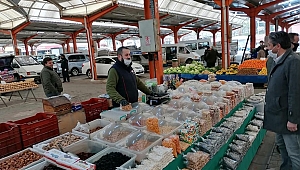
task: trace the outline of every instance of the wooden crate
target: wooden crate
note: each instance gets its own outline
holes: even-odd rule
[[[56,113],[58,115],[62,115],[71,112],[72,106],[70,101],[64,96],[56,96],[54,97],[42,99],[43,106],[44,112],[49,112]]]

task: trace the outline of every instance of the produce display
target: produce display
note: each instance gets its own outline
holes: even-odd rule
[[[5,160],[1,162],[0,163],[0,170],[18,170],[36,161],[41,159],[43,156],[34,152],[33,152],[30,150],[26,150]]]
[[[198,151],[194,153],[190,152],[186,155],[187,164],[187,168],[192,169],[196,169],[194,170],[202,169],[206,164],[209,160],[209,154],[206,153],[201,151]]]
[[[95,153],[91,153],[81,152],[77,154],[76,154],[81,160],[85,160],[93,156],[94,154],[95,156]]]
[[[214,68],[206,68],[200,63],[195,61],[191,64],[187,64],[186,66],[174,67],[169,68],[165,70],[164,69],[164,74],[182,74],[180,73],[187,74],[212,74],[218,70],[219,69],[212,67]]]
[[[250,60],[245,60],[242,64],[241,63],[238,67],[239,70],[245,68],[254,68],[260,70],[264,67],[266,67],[266,64],[267,60],[252,59]]]
[[[217,71],[216,72],[217,75],[222,75],[223,74],[230,75],[234,75],[238,73],[238,65],[236,64],[231,64],[228,69],[225,69],[223,68]]]
[[[111,143],[114,143],[122,139],[127,136],[132,132],[124,130],[118,130],[120,131],[115,131],[110,135],[104,138],[104,140],[105,140]]]
[[[127,156],[122,154],[123,153],[116,152],[112,152],[103,156],[98,160],[95,162],[94,163],[96,166],[96,170],[114,170],[118,167],[119,167],[131,159]]]
[[[15,82],[3,84],[0,84],[0,92],[7,92],[21,90],[33,88],[37,88],[39,86],[33,82],[29,81],[25,81],[23,82]]]
[[[258,72],[256,68],[243,68],[239,69],[239,70],[237,74],[238,75],[258,75]]]
[[[135,168],[131,168],[130,170],[158,170],[162,169],[168,165],[168,164],[174,160],[172,153],[172,149],[161,146],[154,146],[147,156],[147,158],[142,161],[140,165],[136,165],[136,167]],[[124,170],[128,170],[129,169],[124,169]]]
[[[46,163],[44,169],[61,169],[58,167],[71,167],[75,169],[81,167],[84,169],[103,169],[107,170],[114,169],[127,170],[126,168],[134,170],[156,170],[166,168],[168,164],[172,165],[174,158],[182,160],[182,164],[189,169],[201,169],[212,163],[211,160],[217,157],[219,162],[215,164],[222,169],[236,169],[242,161],[248,150],[262,127],[264,117],[262,113],[258,113],[253,116],[254,112],[254,106],[258,106],[263,100],[257,100],[249,105],[242,102],[246,98],[255,99],[254,92],[254,88],[252,83],[248,83],[244,85],[235,81],[216,81],[216,75],[209,73],[208,80],[200,80],[202,81],[191,80],[183,82],[174,90],[169,89],[168,94],[171,100],[167,103],[156,106],[152,106],[145,104],[132,105],[130,109],[136,111],[129,114],[127,111],[129,108],[118,108],[121,114],[126,113],[124,116],[130,119],[119,121],[113,123],[104,119],[100,119],[84,124],[79,123],[73,130],[74,133],[67,133],[36,145],[35,149],[42,149],[48,152],[43,152]],[[0,168],[5,167],[8,169],[18,169],[28,164],[22,162],[14,163],[21,158],[10,157],[12,158],[5,163],[0,161]],[[225,151],[225,143],[228,147],[224,157],[220,158],[220,148]],[[188,65],[183,69],[194,67],[200,68],[202,66],[194,63],[192,65]],[[28,158],[36,158],[29,164],[43,157],[37,154]],[[87,142],[85,134],[91,134],[91,139],[96,141]],[[244,134],[238,134],[242,124],[246,130]],[[231,74],[233,70],[227,70],[221,74]],[[19,164],[21,167],[10,167],[12,163]],[[237,70],[238,65],[232,65],[230,69]],[[251,70],[251,68],[243,68],[239,70],[239,74],[244,70]],[[66,153],[61,151],[60,146],[70,152]],[[250,113],[253,118],[250,122],[249,117]],[[249,124],[245,126],[246,119]],[[134,165],[134,159],[138,165]],[[247,72],[244,74],[248,75],[251,73]],[[71,153],[78,155],[74,157]],[[206,73],[207,70],[202,70]],[[239,109],[236,108],[237,104]]]
[[[45,146],[44,145],[43,150],[47,150],[46,151],[53,149],[59,149],[59,145],[62,145],[60,146],[64,147],[68,146],[83,139],[83,137],[69,133],[65,135],[63,135],[52,140]]]
[[[265,67],[264,66],[258,74],[259,75],[267,75],[267,68]]]

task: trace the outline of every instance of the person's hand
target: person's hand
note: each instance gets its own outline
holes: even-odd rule
[[[293,131],[297,131],[297,124],[292,123],[288,121],[287,125],[287,129],[290,131],[295,132]]]
[[[120,103],[122,106],[126,106],[130,104],[129,103],[127,100],[124,99],[120,101]]]

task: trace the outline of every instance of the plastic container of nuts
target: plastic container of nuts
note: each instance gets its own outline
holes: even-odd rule
[[[162,136],[152,133],[148,133],[145,131],[137,131],[131,135],[124,141],[120,142],[117,146],[117,147],[133,153],[137,155],[136,160],[136,161],[141,162],[146,156],[146,155],[152,147],[163,144],[162,143]]]
[[[182,124],[183,123],[175,122],[171,122],[161,119],[156,118],[158,117],[152,116],[154,117],[149,117],[146,122],[147,131],[161,135],[165,138],[170,136],[175,133],[181,128]]]
[[[78,135],[79,134],[74,134],[69,132],[64,134],[63,134],[54,138],[47,140],[35,145],[33,145],[33,149],[34,149],[38,152],[42,154],[49,150],[53,149],[57,149],[60,150],[59,148],[59,144],[61,145],[63,149],[68,146],[70,146],[74,144],[82,142],[85,140],[87,140],[87,137]]]
[[[44,161],[44,156],[33,149],[29,148],[26,149],[11,155],[4,158],[0,159],[0,169],[17,170],[24,170],[37,164],[43,161]]]
[[[120,123],[112,123],[99,131],[96,136],[93,137],[93,140],[99,141],[110,146],[116,146],[117,144],[123,140],[125,140],[130,134],[134,133],[137,129],[134,128],[129,126],[124,125]]]
[[[110,124],[112,122],[110,122],[106,120],[101,119],[97,119],[90,122],[83,124],[82,124],[78,127],[77,125],[76,127],[72,129],[72,133],[87,137],[90,139],[92,139],[99,131],[101,129]]]
[[[108,146],[98,141],[86,140],[83,141],[78,143],[76,143],[74,144],[65,148],[64,151],[69,152],[78,156],[81,160],[85,160],[102,151],[108,147]]]

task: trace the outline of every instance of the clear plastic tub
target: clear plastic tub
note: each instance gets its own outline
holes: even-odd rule
[[[66,147],[64,150],[64,151],[69,152],[78,156],[78,154],[83,152],[84,153],[91,153],[95,155],[96,154],[102,151],[108,147],[108,146],[98,141],[86,140],[80,143],[77,143],[71,146]],[[82,158],[81,160],[83,160]]]
[[[101,129],[110,124],[112,122],[110,122],[106,120],[101,119],[97,119],[95,120],[94,120],[90,122],[83,124],[80,125],[80,127],[76,127],[72,129],[72,133],[81,135],[82,136],[89,137],[87,138],[91,139],[98,133],[100,129],[91,133],[85,132],[83,131],[88,129],[89,131],[97,128],[101,128]]]
[[[148,117],[153,116],[149,113],[139,113],[141,114],[132,115],[134,116],[130,117],[128,121],[130,125],[138,129],[145,129],[146,127],[146,121]]]
[[[119,147],[125,150],[133,153],[137,155],[136,160],[136,161],[141,162],[146,156],[146,155],[149,151],[149,150],[155,146],[163,144],[162,143],[162,136],[154,134],[155,133],[147,133],[143,131],[138,131],[128,137],[127,140],[123,141],[116,146]]]
[[[0,158],[0,163],[1,163],[9,159],[11,159],[20,154],[26,151],[28,151],[28,150],[38,154],[42,156],[44,156],[35,150],[31,148],[28,148],[26,149],[11,155],[3,158],[1,160]],[[42,157],[42,158],[25,166],[20,169],[21,170],[26,170],[31,167],[37,164],[39,164],[39,163],[44,161],[44,157]]]
[[[47,166],[51,164],[59,168],[66,169],[68,168],[62,166],[56,165],[53,164],[47,161],[42,161],[44,162],[41,162],[31,167],[26,169],[27,170],[42,170]]]
[[[132,127],[128,127],[119,123],[112,123],[99,131],[96,136],[93,137],[93,140],[99,141],[110,146],[115,146],[120,142],[128,137],[128,136],[138,130]]]
[[[101,118],[108,120],[112,122],[117,121],[123,121],[127,119],[127,117],[130,117],[130,115],[135,114],[136,114],[137,110],[135,109],[134,109],[130,111],[123,111],[118,107],[116,108],[115,108],[111,110],[105,111],[100,113]]]
[[[48,150],[46,150],[42,147],[47,146],[51,143],[49,142],[51,142],[60,138],[67,135],[74,135],[81,138],[81,139],[67,146],[71,146],[71,145],[83,142],[85,140],[87,140],[87,137],[76,134],[74,134],[69,132],[64,134],[63,134],[54,138],[49,139],[38,144],[33,145],[33,149],[37,151],[38,153],[42,154],[46,152]],[[57,146],[56,144],[56,149],[60,150],[59,149],[58,144]],[[67,147],[62,145],[63,149]]]
[[[136,154],[134,154],[124,150],[125,149],[118,149],[113,147],[109,147],[111,148],[108,148],[90,158],[86,160],[86,161],[90,163],[94,163],[99,160],[99,159],[107,154],[111,153],[112,152],[118,152],[131,158],[130,160],[129,160],[121,166],[119,167],[123,168],[127,168],[129,169],[130,167],[134,167],[135,165]],[[108,163],[110,163],[109,161]]]

